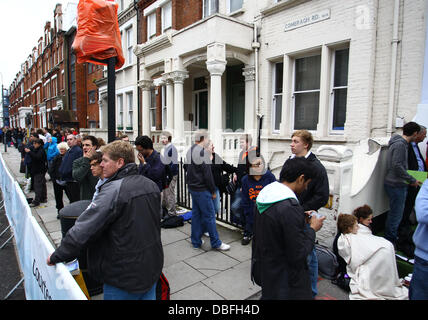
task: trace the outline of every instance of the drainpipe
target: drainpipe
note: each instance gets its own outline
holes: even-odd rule
[[[257,25],[255,21],[254,26],[254,37],[252,45],[253,50],[254,48],[255,60],[254,62],[255,66],[255,99],[256,113],[258,117],[260,113],[259,106],[259,84],[258,86],[259,80],[259,62],[258,51],[260,47],[260,43],[257,40]]]
[[[399,26],[399,20],[400,0],[395,0],[394,9],[394,15],[393,32],[392,45],[391,68],[390,73],[391,77],[390,79],[389,102],[388,113],[387,132],[387,136],[391,136],[393,131],[394,114],[395,100],[396,78],[397,68],[397,59],[399,39],[398,38],[399,34],[398,30]]]

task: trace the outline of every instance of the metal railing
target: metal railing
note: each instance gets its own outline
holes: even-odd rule
[[[188,189],[186,178],[186,172],[185,172],[183,159],[180,159],[179,166],[179,170],[177,182],[177,205],[190,210],[192,209],[191,198],[190,193]],[[234,222],[232,218],[231,205],[232,200],[229,194],[220,192],[220,209],[216,216],[217,220],[229,225],[242,229],[242,226]],[[232,179],[232,175],[230,175],[230,180]]]

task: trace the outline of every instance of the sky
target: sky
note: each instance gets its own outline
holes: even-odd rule
[[[4,88],[8,88],[20,70],[22,64],[31,52],[33,47],[37,46],[38,40],[44,33],[44,28],[46,21],[50,21],[53,28],[54,20],[54,10],[57,3],[61,3],[64,10],[68,2],[79,2],[76,0],[72,1],[50,0],[0,0],[0,39],[1,43],[0,54],[0,83],[3,77]]]

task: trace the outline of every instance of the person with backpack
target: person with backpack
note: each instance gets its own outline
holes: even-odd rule
[[[34,180],[34,185],[35,197],[29,207],[36,207],[40,205],[40,203],[47,203],[47,189],[45,175],[47,171],[47,161],[46,154],[43,148],[43,141],[40,139],[35,139],[33,142],[34,149],[24,148],[25,152],[31,157],[31,175]]]
[[[164,146],[161,151],[161,158],[162,162],[165,166],[166,176],[166,186],[162,192],[162,199],[163,205],[167,211],[170,216],[176,215],[176,188],[178,177],[179,168],[178,163],[178,153],[176,147],[171,143],[172,135],[168,132],[164,131],[160,137],[160,141]]]
[[[314,216],[310,218],[306,216],[303,208],[299,203],[297,195],[302,193],[308,186],[314,176],[313,170],[308,160],[302,157],[297,157],[288,161],[288,165],[283,167],[280,173],[279,182],[273,182],[261,190],[256,201],[256,209],[254,213],[254,224],[252,245],[251,276],[254,282],[262,287],[262,299],[274,299],[293,300],[300,299],[309,300],[313,299],[310,276],[307,264],[307,257],[314,247],[315,243],[315,233],[322,228],[325,217]],[[310,227],[305,227],[307,222]]]

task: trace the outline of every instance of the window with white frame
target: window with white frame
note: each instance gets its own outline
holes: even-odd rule
[[[344,49],[336,50],[334,52],[332,67],[332,75],[331,106],[331,130],[344,130],[344,127],[346,119],[347,91],[348,87],[348,76],[349,54],[349,47]]]
[[[128,92],[127,94],[126,92],[128,111],[128,118],[127,129],[132,130],[133,126],[133,94],[132,92]]]
[[[321,60],[321,55],[314,55],[295,60],[294,71],[293,99],[294,101],[294,130],[304,129],[309,130],[316,130],[317,128],[319,112],[320,84]]]
[[[130,28],[126,29],[127,52],[127,56],[128,64],[132,64],[133,58],[133,31],[131,26]]]
[[[118,112],[118,127],[123,129],[123,95],[119,95],[117,96]]]
[[[280,130],[280,127],[282,114],[283,80],[283,62],[275,63],[273,69],[273,89],[272,120],[272,124],[273,132],[277,134]]]
[[[228,0],[229,13],[235,12],[236,11],[242,8],[243,2],[243,0]]]
[[[150,92],[150,122],[151,130],[156,130],[156,93],[157,89],[153,88]]]
[[[204,0],[203,3],[203,16],[204,18],[209,16],[218,12],[219,6],[219,1],[217,0]]]
[[[161,10],[162,14],[162,32],[163,32],[171,28],[172,26],[172,1],[169,1],[168,3],[163,6],[162,6]]]
[[[153,12],[147,16],[147,38],[150,39],[150,38],[155,36],[156,34],[156,12]]]

